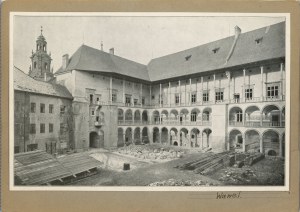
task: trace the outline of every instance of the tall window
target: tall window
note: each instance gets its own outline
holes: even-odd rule
[[[33,103],[32,101],[31,106],[31,113],[35,113],[36,111],[36,103]]]
[[[180,100],[178,92],[176,95],[175,93],[175,104],[179,104]]]
[[[134,105],[137,105],[138,103],[138,99],[134,99]]]
[[[52,133],[53,131],[53,124],[51,123],[49,123],[49,133]]]
[[[66,109],[66,106],[62,105],[60,107],[60,114],[64,114]]]
[[[191,103],[196,103],[197,99],[196,100],[197,96],[196,98],[196,93],[192,93],[191,98]]]
[[[278,98],[279,94],[279,85],[277,84],[271,84],[267,86],[267,97],[270,98]]]
[[[93,94],[90,94],[90,103],[93,103]]]
[[[159,97],[160,103],[161,104],[163,104],[163,97],[162,93]]]
[[[209,100],[209,91],[203,91],[203,95],[202,93],[203,98],[203,102],[208,102]]]
[[[40,106],[40,113],[45,113],[45,104],[41,103]]]
[[[40,133],[45,133],[45,125],[46,124],[42,123],[40,125]]]
[[[242,122],[243,116],[242,112],[240,111],[236,113],[236,121],[238,122]]]
[[[223,100],[224,94],[223,96],[223,91],[217,91],[215,94],[215,100],[218,101],[223,101],[224,99]]]
[[[125,98],[125,103],[127,104],[131,104],[131,95],[126,95]]]
[[[116,93],[112,93],[112,102],[117,102],[117,94]]]
[[[64,128],[64,123],[60,123],[60,134],[61,136],[64,132],[65,126]]]
[[[245,89],[245,96],[246,100],[252,100],[253,96],[253,89],[252,88],[249,88]]]
[[[53,104],[49,104],[49,113],[51,113],[52,114],[54,109],[54,105]]]
[[[197,119],[197,113],[196,112],[192,112],[191,115],[191,122],[195,122]]]
[[[36,125],[34,124],[30,124],[30,134],[36,134]]]
[[[145,97],[142,97],[142,103],[144,106],[145,102]]]

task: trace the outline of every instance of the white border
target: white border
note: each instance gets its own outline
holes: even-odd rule
[[[133,13],[131,12],[124,13],[116,12],[105,12],[101,13],[97,12],[10,12],[9,27],[9,106],[9,175],[9,189],[12,191],[289,191],[290,181],[290,139],[286,139],[286,138],[290,138],[290,119],[286,121],[285,132],[285,145],[286,145],[285,152],[285,186],[225,186],[203,187],[159,187],[137,186],[93,186],[73,186],[75,187],[67,186],[14,186],[14,179],[13,167],[14,163],[14,109],[13,68],[13,16],[54,16],[58,17],[87,16],[136,16],[162,16],[171,17],[177,16],[220,17],[233,17],[237,16],[252,17],[254,16],[259,17],[286,17],[286,34],[285,38],[286,46],[285,69],[286,77],[286,117],[290,117],[290,88],[291,90],[290,81],[290,52],[291,48],[290,37],[290,13],[205,13],[201,12],[197,13],[194,12],[190,13],[180,13],[176,12],[158,13],[153,12],[149,13],[145,12],[144,13],[138,12]]]

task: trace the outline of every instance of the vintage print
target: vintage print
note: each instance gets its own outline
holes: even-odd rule
[[[10,125],[10,188],[14,190],[160,190],[164,191],[247,190],[288,190],[289,142],[289,95],[290,91],[289,74],[290,23],[288,14],[255,14],[163,13],[12,13],[10,17]]]

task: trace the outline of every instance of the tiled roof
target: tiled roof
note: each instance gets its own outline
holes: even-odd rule
[[[245,33],[241,33],[238,38],[232,54],[226,64],[226,59],[234,41],[234,36],[229,37],[189,49],[176,53],[151,60],[148,66],[149,76],[151,81],[155,81],[175,77],[203,72],[231,67],[254,62],[284,57],[285,55],[285,22],[280,23]],[[258,40],[261,39],[258,45],[255,40]],[[214,49],[218,49],[216,53],[213,52]],[[185,57],[191,57],[187,60]]]
[[[34,93],[59,97],[72,99],[73,98],[69,91],[64,87],[64,86],[52,83],[40,81],[34,79],[29,76],[19,69],[15,67],[14,66],[14,71],[13,75],[14,79],[14,90],[29,92]]]
[[[223,69],[246,64],[267,60],[285,57],[285,22],[276,24],[248,32],[240,34],[234,46],[235,36],[232,36],[182,51],[151,60],[147,66],[89,47],[83,44],[73,55],[70,60],[66,70],[60,69],[54,74],[57,74],[74,69],[81,70],[115,73],[148,81],[156,81],[204,72]],[[227,59],[232,47],[234,48],[228,60]],[[256,45],[256,40],[261,41]]]
[[[63,72],[73,70],[96,71],[102,72],[115,73],[132,77],[144,80],[149,81],[149,77],[146,66],[120,57],[85,45],[82,45],[73,55],[70,59],[69,63],[65,71],[61,68],[54,74],[59,74]]]

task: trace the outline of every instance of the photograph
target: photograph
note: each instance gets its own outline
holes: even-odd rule
[[[10,125],[9,148],[9,184],[11,190],[141,191],[205,191],[209,190],[270,191],[289,191],[290,116],[290,16],[284,13],[129,13],[25,12],[11,12],[10,17],[9,106]]]

